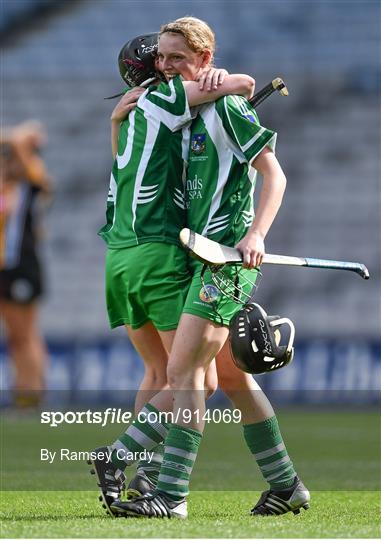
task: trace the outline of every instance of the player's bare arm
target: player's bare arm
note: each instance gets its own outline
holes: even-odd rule
[[[47,194],[51,194],[51,178],[42,159],[39,154],[40,149],[43,147],[46,141],[46,134],[41,124],[36,121],[28,121],[12,129],[10,133],[11,141],[22,168],[22,173],[27,180]]]
[[[146,89],[142,87],[135,87],[129,91],[123,96],[115,107],[111,115],[111,144],[113,157],[115,158],[117,151],[118,143],[118,139],[120,124],[128,115],[131,110],[136,107],[137,101],[140,96]]]
[[[265,250],[264,240],[277,214],[281,204],[286,185],[286,178],[282,169],[274,153],[267,146],[258,156],[253,163],[254,168],[263,176],[263,182],[255,218],[248,232],[242,240],[235,246],[243,253],[243,266],[249,268],[253,268],[261,264]]]
[[[185,81],[183,82],[187,97],[190,106],[194,106],[215,101],[221,97],[232,94],[244,96],[248,99],[252,97],[255,87],[255,82],[253,78],[248,75],[242,74],[232,74],[230,75],[224,75],[223,80],[220,84],[214,86],[209,91],[207,86],[203,89],[200,89],[200,83],[195,81]],[[216,70],[214,73],[218,80],[220,70]]]

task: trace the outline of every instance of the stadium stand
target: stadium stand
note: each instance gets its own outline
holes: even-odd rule
[[[308,337],[378,337],[380,320],[379,305],[380,283],[376,276],[380,262],[380,106],[381,70],[375,53],[380,43],[379,6],[377,2],[346,3],[346,10],[337,2],[277,2],[275,10],[269,10],[265,2],[255,3],[255,18],[251,2],[242,3],[238,11],[233,2],[208,3],[191,2],[169,3],[165,13],[154,0],[145,1],[143,18],[140,3],[122,4],[113,0],[98,0],[94,2],[74,2],[66,9],[50,16],[48,25],[32,21],[26,34],[18,34],[5,46],[3,54],[3,123],[9,125],[31,117],[41,119],[47,127],[50,139],[45,158],[56,182],[56,197],[47,222],[49,232],[46,252],[50,292],[44,307],[43,328],[48,338],[97,338],[110,335],[105,312],[103,276],[104,245],[96,234],[103,221],[111,160],[109,145],[109,117],[113,104],[102,99],[123,87],[117,71],[116,60],[121,45],[133,35],[157,29],[160,23],[189,13],[204,18],[215,28],[218,42],[217,64],[226,66],[230,71],[254,73],[258,89],[276,75],[284,77],[292,94],[287,100],[274,96],[258,110],[263,123],[278,130],[278,155],[288,177],[288,189],[284,205],[267,242],[267,250],[274,253],[360,261],[366,263],[373,276],[369,282],[363,282],[355,275],[330,271],[265,268],[257,299],[273,313],[288,315],[295,321],[300,335]],[[11,25],[11,6],[31,6],[32,2],[8,2],[7,20]]]

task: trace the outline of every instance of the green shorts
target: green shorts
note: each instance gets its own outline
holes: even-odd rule
[[[146,243],[137,246],[121,249],[108,249],[106,257],[106,299],[108,315],[111,328],[127,324],[136,330],[150,320],[158,330],[168,330],[175,329],[178,324],[191,280],[187,262],[188,258],[186,252],[178,246],[164,243]]]
[[[225,326],[229,326],[230,321],[235,314],[242,308],[242,303],[238,303],[232,299],[223,295],[212,281],[212,275],[209,269],[206,270],[203,277],[205,285],[204,287],[201,280],[201,275],[202,267],[198,267],[194,274],[184,306],[183,313],[187,313],[211,320],[211,321]],[[258,270],[253,270],[243,269],[241,266],[231,265],[224,267],[224,272],[227,277],[233,277],[233,282],[239,268],[239,279],[235,283],[242,289],[243,293],[239,298],[244,299],[244,293],[249,296],[258,277]]]

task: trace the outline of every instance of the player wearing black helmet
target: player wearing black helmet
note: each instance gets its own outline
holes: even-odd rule
[[[119,53],[118,58],[118,65],[120,74],[122,78],[128,86],[124,91],[104,99],[113,99],[121,96],[130,89],[138,86],[145,87],[152,83],[156,80],[160,80],[164,81],[163,75],[156,71],[155,63],[157,55],[158,41],[158,33],[151,33],[135,37],[124,44]]]
[[[230,364],[225,371],[223,389],[238,398],[243,420],[245,439],[263,473],[265,479],[270,482],[270,491],[253,510],[253,514],[264,513],[284,513],[288,511],[298,512],[302,503],[306,508],[309,495],[297,477],[281,437],[274,412],[258,386],[253,390],[254,381]],[[123,468],[131,463],[118,459],[118,451],[132,450],[136,448],[144,448],[149,451],[154,443],[164,439],[169,426],[171,431],[166,439],[166,451],[173,449],[175,454],[187,460],[186,472],[179,477],[179,470],[173,468],[165,457],[156,488],[164,495],[157,500],[154,492],[153,499],[136,500],[136,503],[116,503],[109,506],[110,511],[120,514],[154,516],[187,517],[186,500],[189,479],[200,438],[197,428],[188,430],[186,426],[176,425],[168,426],[161,419],[160,411],[169,410],[162,407],[159,393],[143,408],[144,417],[153,412],[158,421],[147,426],[147,422],[141,423],[138,416],[133,425],[113,443],[111,459],[113,466]],[[159,64],[171,86],[177,74],[181,74],[186,81],[195,79],[197,75],[194,68],[206,59],[210,61],[214,47],[208,43],[213,33],[203,22],[193,18],[187,18],[178,22],[193,23],[188,25],[189,35],[181,31],[169,29],[164,47],[160,38]],[[196,152],[205,150],[202,138],[192,138],[191,148]],[[273,511],[267,504],[272,497],[279,498],[284,502],[278,506],[278,511]],[[262,453],[269,453],[271,461],[263,460]],[[193,32],[194,22],[200,31]],[[246,395],[246,399],[241,400],[242,393]],[[248,377],[252,384],[246,384]],[[174,38],[180,34],[180,40]],[[170,100],[167,92],[166,101]],[[162,257],[159,263],[165,262]],[[131,156],[131,148],[127,153]],[[230,354],[224,360],[230,359]],[[231,378],[234,372],[233,383]]]
[[[122,48],[119,54],[118,60],[119,70],[124,81],[131,87],[138,86],[145,86],[152,82],[159,77],[155,67],[155,60],[157,55],[158,41],[158,33],[152,33],[150,34],[142,35],[128,41]]]
[[[247,239],[245,251],[256,256],[250,259],[250,267],[259,264],[264,250],[263,239],[278,209],[285,184],[280,168],[272,151],[275,141],[275,134],[259,125],[255,112],[249,108],[244,99],[229,96],[202,108],[192,125],[187,174],[187,219],[195,222],[195,230],[200,233],[224,235],[233,244],[243,236],[253,219],[252,205],[246,207],[247,198],[251,197],[254,180],[247,172],[252,161],[264,176],[264,184],[270,188],[262,191],[256,221],[259,230]],[[227,328],[217,326],[222,317],[225,327],[237,309],[214,295],[211,287],[206,296],[196,269],[169,359],[168,377],[174,396],[173,414],[176,419],[171,425],[165,441],[165,452],[155,492],[130,502],[121,502],[111,505],[114,511],[126,516],[165,517],[186,517],[186,498],[189,492],[189,480],[202,436],[203,426],[203,387],[205,368],[210,360],[217,356],[227,337]],[[260,407],[253,394],[253,380],[242,372],[235,379],[236,387],[227,385],[226,390],[236,390],[234,398],[242,412],[245,439],[270,487],[252,511],[254,515],[293,512],[298,513],[301,506],[308,508],[309,494],[298,478],[281,436],[275,415],[267,409],[260,420],[254,413]],[[191,73],[193,57],[214,51],[213,32],[204,22],[187,16],[161,28],[158,56],[159,66],[169,80],[181,67],[184,73]],[[130,428],[115,444],[116,449],[131,448],[138,439]],[[159,394],[149,402],[159,408]],[[185,410],[194,412],[189,420],[182,417]],[[228,365],[225,372],[233,371],[234,366]],[[213,302],[217,307],[218,312],[212,307]]]
[[[123,79],[133,85],[141,84],[150,85],[147,89],[134,88],[119,101],[112,114],[113,150],[116,158],[112,170],[107,204],[106,223],[99,233],[108,245],[106,260],[106,297],[109,321],[112,328],[124,325],[132,342],[145,362],[145,374],[137,396],[136,411],[140,411],[148,400],[160,390],[166,387],[166,366],[169,352],[188,289],[190,278],[187,257],[179,242],[179,232],[185,222],[185,212],[183,174],[189,138],[190,106],[211,101],[229,93],[251,95],[254,88],[254,80],[246,75],[227,75],[226,71],[210,68],[208,55],[192,54],[193,79],[181,66],[166,83],[155,80],[154,64],[155,36],[134,38],[123,47],[119,56],[119,65]],[[101,490],[101,498],[108,512],[112,514],[111,503],[119,497],[124,484],[124,477],[121,471],[129,464],[118,458],[124,453],[116,454],[116,450],[127,441],[123,434],[110,448],[99,449],[98,455],[112,452],[112,462],[96,458],[93,462]],[[159,425],[150,431],[149,439],[154,445],[150,451],[164,438],[168,427]],[[144,434],[146,426],[134,423],[134,434],[142,443],[148,439]],[[206,92],[195,78],[206,70],[211,75],[205,85]],[[168,391],[160,408],[171,410],[172,397]],[[130,95],[136,98],[137,106],[126,119]],[[158,463],[163,459],[157,448],[149,466],[153,469],[155,459]],[[214,376],[212,381],[206,380],[206,389],[215,390],[216,381]],[[214,375],[213,366],[210,373]]]

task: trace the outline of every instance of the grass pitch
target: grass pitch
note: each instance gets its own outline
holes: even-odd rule
[[[278,538],[377,538],[381,536],[380,462],[381,444],[379,416],[377,411],[317,411],[288,410],[277,412],[285,441],[297,471],[312,494],[311,508],[296,516],[291,514],[275,517],[250,517],[249,511],[266,487],[251,456],[243,444],[240,425],[209,424],[206,428],[205,436],[192,478],[188,520],[113,519],[105,514],[99,502],[94,480],[89,473],[89,468],[84,462],[61,462],[51,465],[40,462],[39,451],[42,446],[52,449],[66,446],[80,450],[90,449],[113,441],[121,430],[116,425],[101,429],[84,425],[53,428],[41,425],[38,419],[4,418],[1,425],[2,444],[1,477],[1,537],[13,538]]]
[[[177,520],[113,519],[105,514],[97,500],[96,492],[8,492],[2,502],[2,537],[13,538],[60,538],[64,537],[77,538],[377,538],[380,534],[380,497],[378,492],[312,492],[311,508],[297,516],[291,514],[275,517],[256,518],[248,516],[249,509],[259,496],[259,492],[254,493],[242,492],[193,492],[189,499],[189,507],[190,517],[184,521]]]

